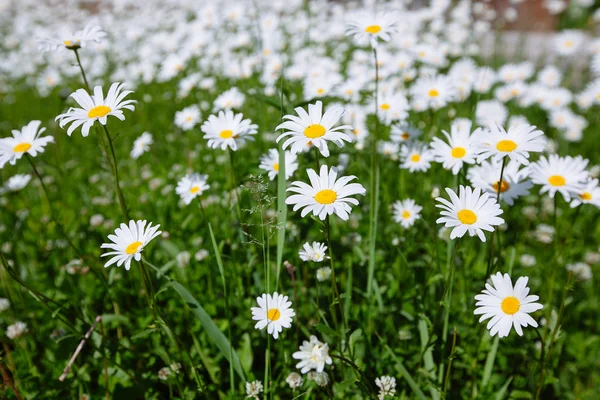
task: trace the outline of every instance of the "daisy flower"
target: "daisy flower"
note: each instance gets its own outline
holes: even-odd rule
[[[222,150],[230,149],[236,151],[239,145],[243,145],[247,141],[251,141],[255,139],[251,136],[256,134],[258,126],[249,119],[243,119],[243,114],[235,114],[230,110],[225,111],[220,111],[217,116],[213,115],[209,116],[207,121],[204,122],[200,129],[205,133],[203,138],[208,140],[208,146],[214,149],[219,148]]]
[[[74,33],[64,32],[59,37],[38,39],[38,48],[43,52],[53,50],[61,50],[65,49],[76,50],[85,46],[90,42],[100,43],[102,38],[106,37],[106,34],[101,27],[95,24],[87,24],[83,29]]]
[[[184,131],[187,131],[193,128],[199,122],[201,118],[201,114],[200,110],[197,105],[192,105],[181,110],[175,113],[175,125]]]
[[[443,168],[450,170],[456,176],[465,163],[471,164],[475,163],[476,149],[476,144],[471,134],[471,124],[469,120],[469,123],[457,124],[451,124],[451,134],[445,131],[441,131],[446,137],[449,143],[447,143],[436,137],[432,141],[431,145],[433,156],[435,161],[442,164]],[[472,135],[476,137],[478,134],[479,128]]]
[[[144,153],[149,151],[151,143],[153,145],[153,139],[152,135],[148,132],[144,132],[144,133],[134,141],[133,147],[130,154],[133,159],[137,159]]]
[[[590,179],[584,184],[577,194],[577,196],[573,196],[573,199],[569,205],[573,208],[578,206],[581,204],[591,204],[595,206],[600,208],[600,188],[598,185],[599,182],[598,179]]]
[[[505,166],[502,176],[502,181],[499,185],[499,178],[502,171],[502,162],[491,162],[485,161],[480,165],[475,166],[469,169],[467,176],[473,186],[479,188],[485,192],[490,193],[495,198],[500,190],[500,199],[505,201],[508,205],[512,206],[517,198],[528,195],[533,184],[528,178],[529,171],[525,169],[519,170],[520,163],[510,160]]]
[[[41,121],[34,120],[30,122],[20,130],[11,130],[13,137],[9,137],[0,139],[0,168],[3,168],[7,162],[14,166],[16,161],[22,158],[24,154],[28,154],[34,157],[39,153],[44,152],[46,145],[51,142],[55,142],[52,136],[39,137],[47,128],[40,128]]]
[[[303,245],[303,250],[299,250],[299,256],[301,260],[305,261],[318,262],[322,262],[327,258],[326,253],[328,247],[321,243],[317,242],[313,242],[312,245],[308,242]]]
[[[152,226],[152,222],[146,226],[147,220],[137,220],[139,221],[130,220],[129,225],[121,223],[120,227],[116,229],[114,235],[109,235],[108,238],[112,243],[103,243],[100,247],[112,250],[101,255],[101,257],[112,256],[104,265],[105,268],[113,264],[117,263],[117,268],[124,264],[126,270],[130,270],[131,260],[135,258],[136,262],[141,260],[141,253],[145,247],[151,240],[160,235],[163,231],[158,231],[160,225]]]
[[[263,385],[260,381],[256,380],[257,381],[250,382],[246,382],[246,394],[247,394],[246,398],[253,398],[257,400],[259,399],[259,395],[263,392]]]
[[[393,215],[394,221],[402,225],[403,228],[408,228],[414,225],[415,221],[420,218],[420,212],[422,209],[422,207],[416,204],[414,200],[410,199],[406,199],[402,201],[396,201],[393,205]]]
[[[282,129],[286,131],[275,140],[278,142],[285,137],[290,136],[283,144],[284,149],[291,145],[291,153],[297,154],[308,146],[313,144],[318,149],[324,157],[328,157],[330,153],[327,144],[328,140],[342,148],[344,141],[351,142],[351,137],[342,131],[347,130],[352,130],[351,125],[344,125],[332,128],[338,122],[345,112],[341,107],[332,107],[322,114],[322,101],[318,101],[314,104],[308,104],[308,113],[301,107],[294,108],[298,116],[288,115],[283,117],[286,121],[277,126],[276,130]]]
[[[362,185],[357,183],[348,183],[357,177],[354,176],[345,176],[337,179],[337,169],[322,165],[319,175],[312,169],[307,170],[310,181],[310,185],[300,181],[293,182],[287,190],[298,194],[292,195],[286,199],[286,204],[294,204],[293,211],[303,208],[300,216],[304,217],[311,212],[322,220],[334,213],[343,220],[347,220],[351,211],[351,205],[358,205],[359,201],[349,196],[357,194],[366,195],[366,190]]]
[[[6,336],[10,339],[16,339],[20,337],[25,333],[28,332],[28,327],[26,323],[19,321],[18,321],[13,324],[9,325],[6,330]]]
[[[329,351],[328,344],[319,341],[316,336],[311,335],[309,341],[304,340],[300,346],[298,351],[293,353],[291,357],[301,361],[296,364],[296,368],[300,369],[301,373],[305,374],[313,369],[317,372],[323,372],[325,364],[330,365],[332,364],[332,359],[329,355]]]
[[[263,155],[260,160],[261,162],[258,167],[268,172],[269,179],[273,181],[278,174],[279,170],[279,153],[277,149],[270,149],[268,153]],[[289,151],[285,151],[284,154],[285,166],[285,170],[286,180],[290,178],[297,169],[298,167],[297,156]]]
[[[584,159],[580,156],[574,157],[569,156],[561,157],[555,154],[551,154],[547,159],[544,155],[536,162],[531,164],[529,168],[531,178],[534,184],[542,185],[540,192],[541,194],[548,192],[549,196],[554,199],[556,192],[560,192],[566,201],[570,201],[571,197],[578,195],[582,191],[584,184],[590,175],[585,169],[588,163],[588,159]]]
[[[555,36],[554,41],[555,49],[558,54],[562,56],[570,56],[576,54],[579,50],[582,45],[586,40],[585,35],[582,31],[576,30],[564,30]]]
[[[503,212],[495,198],[491,197],[489,193],[481,193],[481,189],[477,188],[474,190],[470,187],[466,187],[461,185],[459,189],[459,196],[451,188],[446,188],[446,191],[450,197],[450,201],[440,197],[435,199],[440,203],[435,206],[443,210],[439,213],[443,216],[436,220],[436,223],[445,224],[445,228],[453,228],[449,239],[461,238],[467,231],[471,237],[477,235],[484,243],[486,240],[483,230],[491,232],[494,230],[493,226],[497,226],[503,224],[504,220],[499,217]]]
[[[406,122],[401,123],[392,125],[390,136],[390,139],[395,142],[400,143],[408,141],[417,139],[422,133],[422,131]]]
[[[103,90],[101,86],[95,86],[92,98],[85,89],[79,89],[70,95],[82,108],[70,108],[66,113],[58,115],[55,119],[60,121],[59,125],[62,129],[67,124],[72,124],[66,132],[70,136],[74,130],[81,126],[83,137],[87,137],[91,127],[97,120],[101,125],[106,125],[108,116],[113,116],[122,121],[125,119],[122,109],[127,109],[134,112],[136,100],[123,100],[126,96],[134,92],[129,90],[123,91],[124,84],[116,82],[111,85],[105,99],[103,95]]]
[[[481,315],[479,322],[481,322],[491,318],[486,327],[490,332],[491,336],[498,334],[500,338],[508,336],[513,326],[519,336],[523,335],[522,327],[526,327],[530,325],[534,327],[538,327],[537,323],[529,314],[543,308],[542,304],[535,302],[540,298],[536,295],[529,295],[529,288],[527,287],[528,277],[520,277],[513,287],[511,277],[507,274],[503,275],[499,272],[491,276],[493,286],[488,283],[485,284],[486,289],[483,290],[481,294],[475,296],[477,307],[474,312],[475,315]]]
[[[292,303],[288,300],[288,296],[281,295],[276,292],[273,295],[265,294],[257,298],[259,307],[251,307],[252,319],[256,321],[255,329],[263,330],[267,326],[267,333],[273,335],[273,339],[277,339],[284,328],[291,328],[292,319],[295,315],[294,311],[291,307]]]
[[[506,156],[524,165],[529,165],[528,157],[530,152],[543,152],[545,144],[544,134],[541,130],[537,130],[535,126],[525,124],[509,127],[508,131],[496,123],[489,124],[489,130],[484,130],[480,135],[480,140],[477,151],[479,153],[477,161],[479,163],[488,158],[493,157],[494,160],[499,161]]]
[[[455,100],[459,94],[452,82],[451,78],[444,76],[435,76],[431,77],[427,76],[423,76],[416,81],[414,85],[410,89],[413,101],[424,101],[429,108],[438,109],[443,107],[448,103]]]
[[[6,192],[14,192],[19,191],[26,187],[28,183],[29,183],[31,179],[31,175],[27,174],[16,174],[8,179],[5,184],[3,188],[0,188],[0,194],[4,194]]]
[[[390,124],[394,121],[402,120],[406,119],[408,115],[409,105],[408,101],[403,93],[380,93],[377,103],[378,107],[378,116],[384,124]]]
[[[213,111],[236,109],[240,109],[243,105],[245,101],[245,96],[237,87],[232,87],[232,88],[224,92],[215,99]]]
[[[377,47],[379,39],[386,42],[390,40],[391,36],[396,30],[396,21],[393,20],[391,15],[380,13],[374,16],[366,16],[362,15],[357,19],[348,23],[346,29],[346,36],[352,36],[360,46],[369,44],[373,47]]]
[[[175,190],[176,192],[181,198],[186,205],[189,205],[193,199],[199,196],[210,187],[206,182],[208,177],[207,175],[201,175],[197,173],[193,173],[185,176],[179,181]]]
[[[433,154],[424,143],[416,141],[401,146],[400,157],[401,161],[400,168],[407,169],[411,172],[419,171],[423,172],[427,170],[431,167],[431,161],[433,161]]]

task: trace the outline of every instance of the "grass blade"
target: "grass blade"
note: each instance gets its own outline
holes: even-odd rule
[[[496,336],[493,343],[491,348],[487,355],[485,364],[484,369],[483,377],[481,383],[481,390],[483,391],[486,387],[491,377],[492,372],[499,343],[499,336]]]
[[[233,367],[241,379],[245,381],[245,375],[237,354],[226,337],[220,330],[211,318],[200,304],[182,285],[175,281],[172,281],[166,284],[171,287],[180,295],[191,311],[198,319],[207,333],[209,337],[216,345]]]

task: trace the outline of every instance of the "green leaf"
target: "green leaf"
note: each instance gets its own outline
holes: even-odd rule
[[[483,376],[482,380],[481,385],[482,390],[484,390],[489,382],[492,372],[499,343],[499,336],[496,336],[487,356],[484,368]]]
[[[503,400],[506,394],[508,387],[512,381],[514,377],[510,377],[501,388],[498,392],[496,392],[494,399],[497,400]]]
[[[315,327],[317,330],[325,335],[333,336],[334,337],[338,335],[336,331],[330,327],[326,325],[322,324],[316,324]]]
[[[166,284],[173,288],[182,298],[193,314],[198,318],[209,337],[233,366],[240,378],[245,381],[245,374],[235,349],[232,348],[230,343],[214,322],[195,298],[180,284],[178,282],[173,281]],[[232,359],[230,359],[230,354],[232,354]]]

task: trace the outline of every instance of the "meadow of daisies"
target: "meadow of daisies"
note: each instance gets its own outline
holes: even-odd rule
[[[0,398],[5,399],[567,399],[600,399],[599,237],[600,41],[593,36],[600,17],[592,1],[541,0],[541,7],[555,17],[557,30],[547,34],[541,59],[527,60],[526,33],[519,34],[521,50],[515,61],[502,56],[502,26],[519,19],[523,1],[509,1],[500,13],[492,2],[470,0],[330,2],[323,0],[187,1],[20,1],[0,4],[0,166],[1,170],[0,269]]]

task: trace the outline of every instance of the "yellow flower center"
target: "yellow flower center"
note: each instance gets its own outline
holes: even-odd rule
[[[419,162],[421,158],[422,157],[418,154],[413,154],[411,157],[411,161],[414,162]]]
[[[553,175],[548,178],[548,182],[552,185],[555,186],[564,186],[566,183],[566,181],[564,177],[559,175]]]
[[[317,90],[318,95],[319,94],[323,94],[325,92],[324,89],[320,88]]]
[[[571,48],[573,46],[573,42],[570,40],[568,40],[564,42],[564,46],[567,48]]]
[[[582,200],[586,201],[590,201],[592,198],[592,197],[591,193],[587,192],[585,192],[579,195],[579,196]]]
[[[501,181],[500,188],[498,187],[498,182],[496,182],[492,185],[494,190],[497,192],[500,190],[501,193],[506,192],[509,188],[510,186],[508,182],[504,180]]]
[[[502,152],[510,152],[516,149],[517,145],[514,141],[510,140],[502,140],[498,142],[496,146],[497,150],[501,151]]]
[[[189,116],[185,118],[185,121],[189,122],[192,121],[192,117],[190,116]]]
[[[197,186],[195,186],[190,189],[190,193],[196,194],[194,193],[196,193],[201,189]]]
[[[268,319],[272,321],[277,321],[281,316],[280,310],[276,308],[272,308],[268,310],[267,315]]]
[[[27,143],[19,143],[21,144],[17,144],[13,149],[13,151],[18,153],[25,152],[31,148],[31,144]]]
[[[233,132],[230,130],[224,130],[220,132],[219,136],[223,139],[228,139],[232,137],[233,136]]]
[[[401,134],[402,139],[404,140],[408,140],[410,138],[410,134],[406,132],[405,132]]]
[[[127,246],[127,247],[125,250],[126,254],[130,255],[136,253],[141,245],[142,245],[142,242],[138,241],[137,241],[133,243]]]
[[[411,215],[411,213],[410,212],[405,210],[402,215],[402,216],[404,219],[408,219]]]
[[[388,103],[385,103],[381,104],[380,108],[383,110],[388,110],[390,109],[390,105]]]
[[[279,163],[275,163],[273,166],[273,168],[275,171],[279,171]]]
[[[372,34],[376,34],[380,32],[381,30],[381,26],[377,25],[371,25],[366,27],[365,32]]]
[[[305,128],[304,133],[305,136],[312,139],[318,138],[322,136],[326,133],[326,130],[323,126],[319,124],[311,124]]]
[[[63,41],[64,45],[67,46],[72,46],[72,41],[68,40],[64,40],[66,41]]]
[[[439,91],[435,89],[430,89],[428,93],[429,97],[438,97],[439,95]]]
[[[91,118],[98,118],[106,116],[107,114],[111,112],[111,110],[109,107],[102,105],[92,108],[88,113],[88,117]]]
[[[334,191],[329,189],[325,189],[318,192],[314,197],[317,202],[321,204],[330,204],[334,202],[337,198],[337,193]]]
[[[457,158],[461,158],[465,156],[466,154],[466,149],[462,147],[456,147],[452,149],[452,154],[451,152],[452,157]]]
[[[520,308],[520,304],[519,300],[515,297],[513,296],[509,296],[504,299],[501,304],[502,311],[507,314],[512,315],[518,312]]]
[[[457,215],[459,220],[464,224],[472,225],[473,224],[477,221],[477,217],[475,213],[470,210],[466,209],[462,209],[464,210],[459,211]]]

